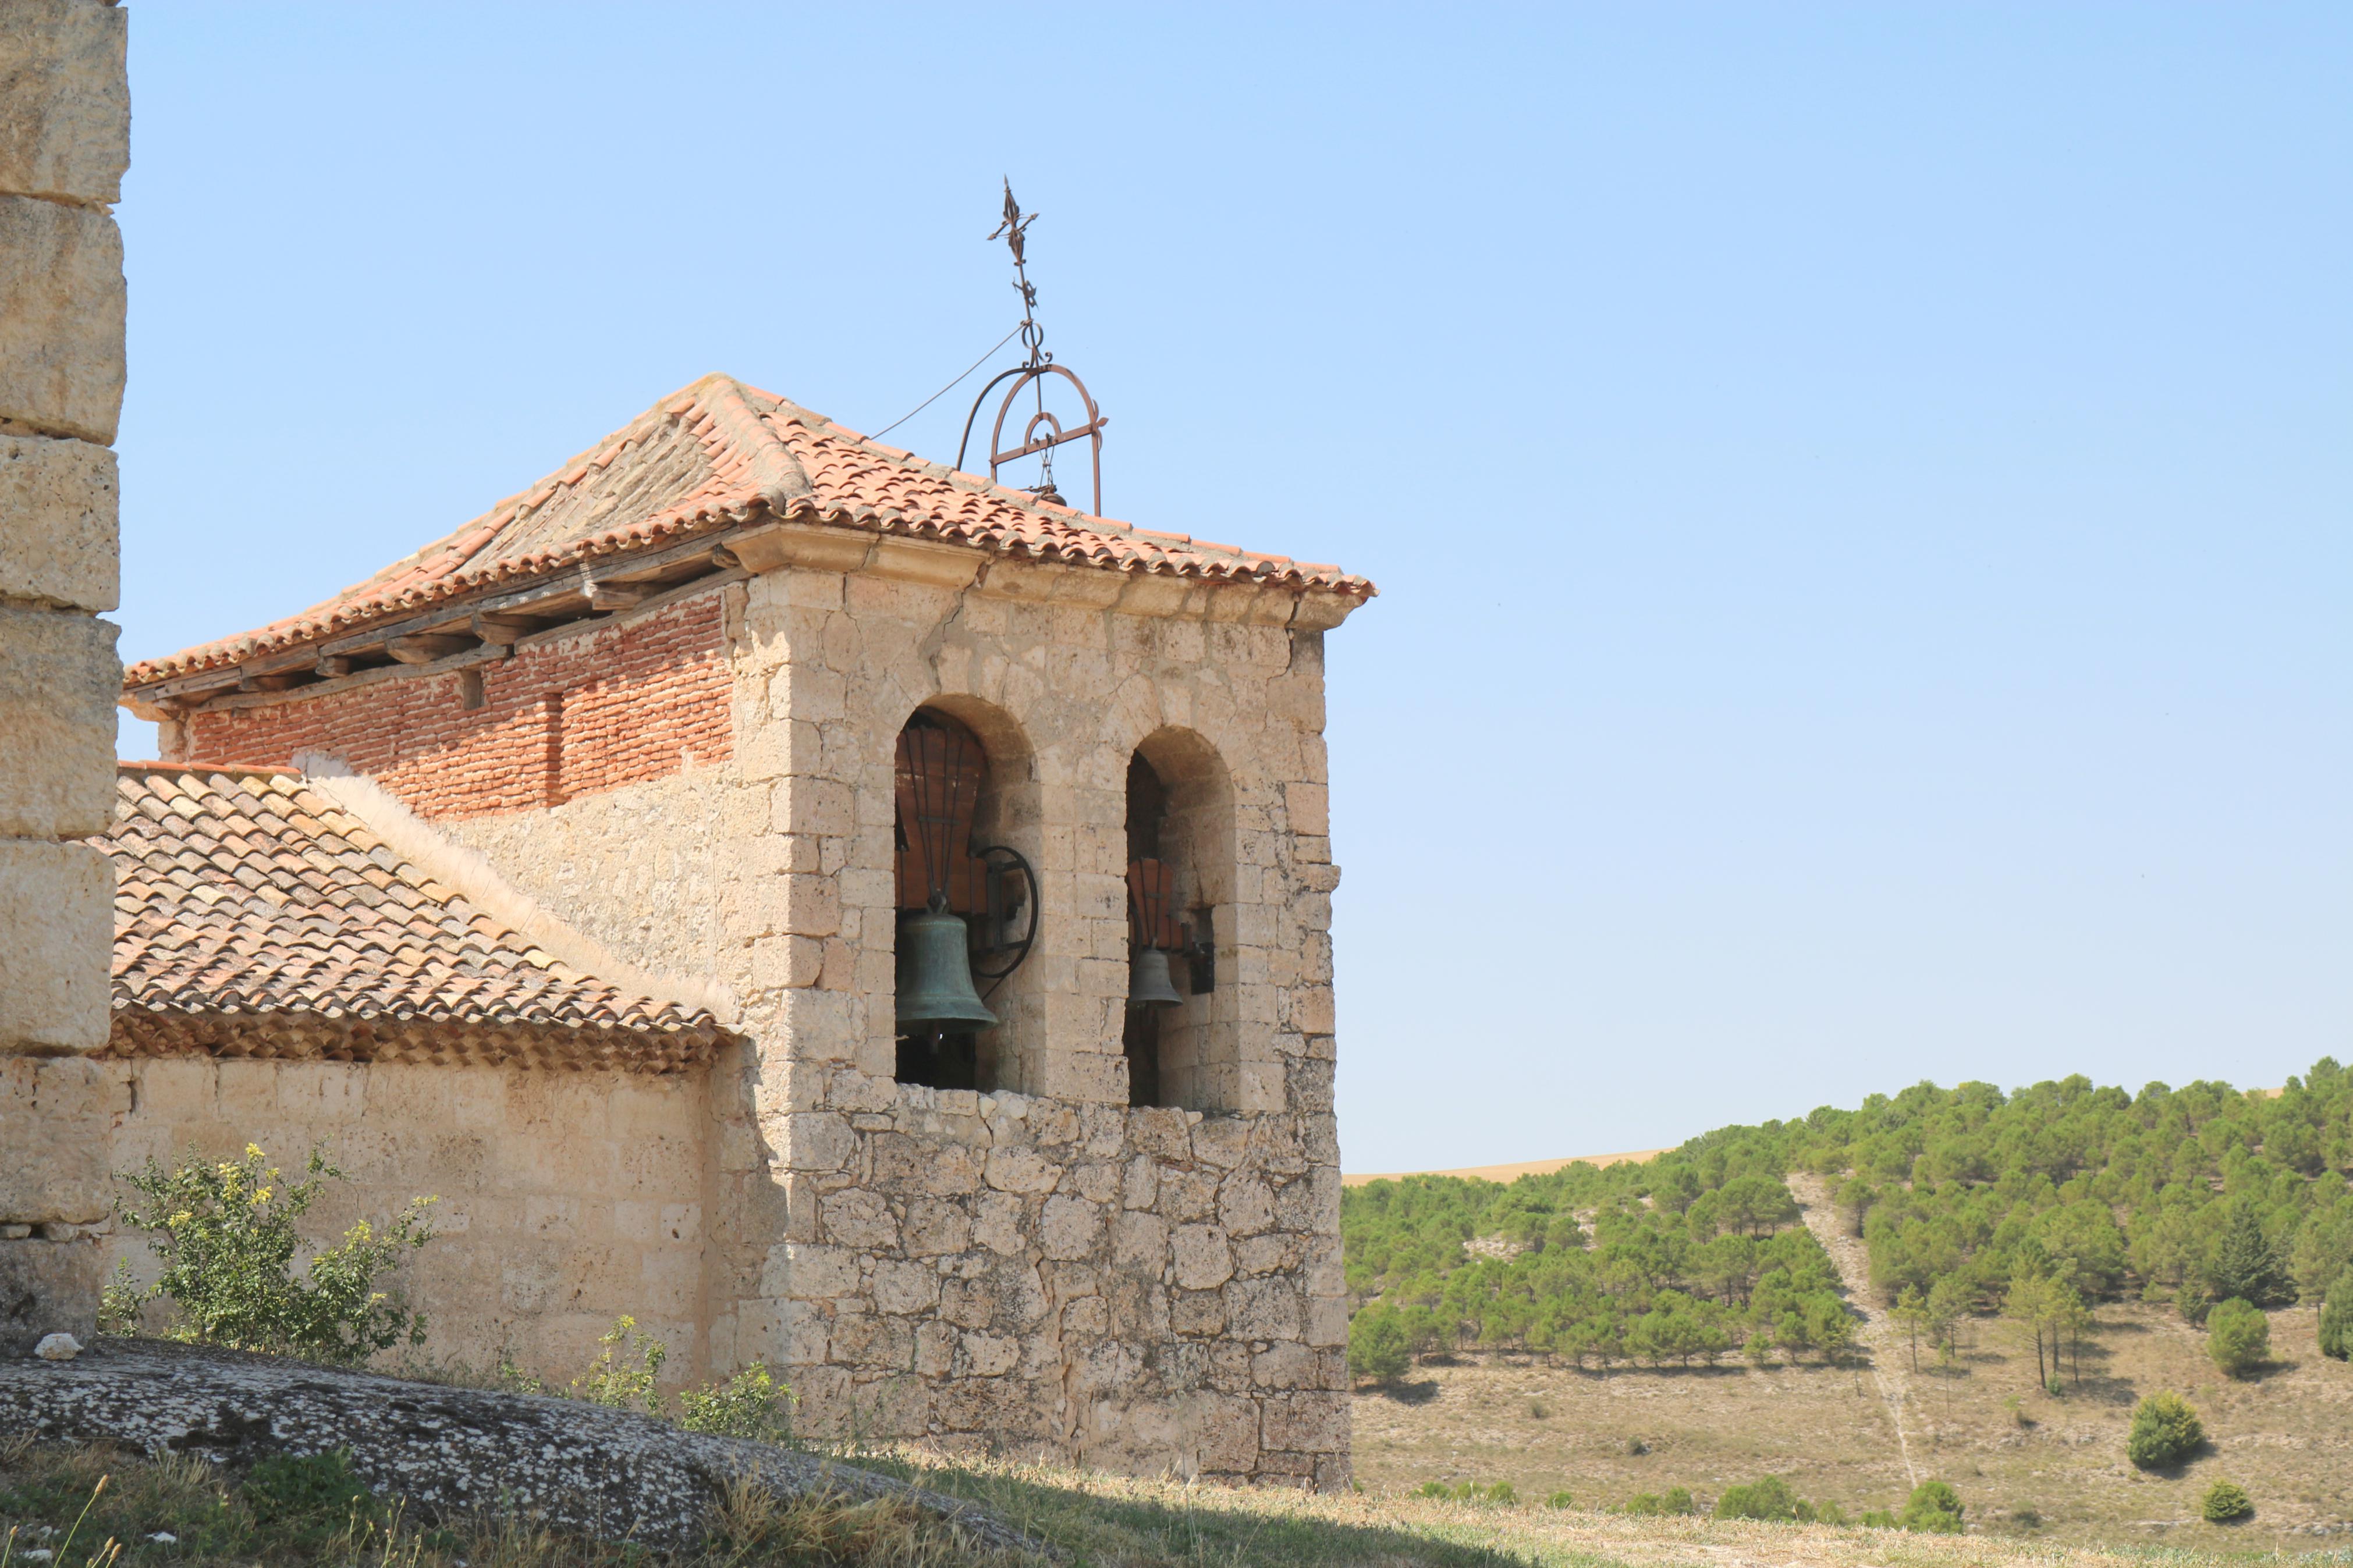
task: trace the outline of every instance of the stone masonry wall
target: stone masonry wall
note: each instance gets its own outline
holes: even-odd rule
[[[128,161],[129,106],[123,14],[93,0],[15,0],[0,15],[0,1354],[19,1352],[48,1331],[91,1331],[99,1281],[98,1247],[84,1227],[104,1215],[102,1084],[97,1065],[76,1058],[107,1040],[112,872],[100,851],[71,842],[102,830],[112,806],[113,706],[121,675],[113,626],[95,617],[119,600],[115,436],[123,388],[125,296],[121,237],[111,212]]]
[[[607,941],[637,941],[727,988],[756,1047],[737,1074],[714,1074],[710,1334],[713,1364],[785,1363],[816,1427],[1052,1454],[1123,1468],[1341,1484],[1347,1471],[1331,999],[1321,635],[1280,595],[993,562],[957,548],[827,537],[803,550],[786,530],[782,563],[724,592],[733,682],[733,755],[709,773],[449,825],[510,879],[566,921]],[[892,747],[909,713],[930,701],[971,723],[990,752],[992,838],[1020,849],[1039,868],[1044,915],[1036,952],[992,1004],[1006,1024],[983,1044],[996,1077],[986,1096],[895,1082]],[[1138,748],[1187,773],[1213,873],[1219,988],[1186,1005],[1193,1105],[1131,1111],[1120,1038],[1127,977],[1124,876],[1126,770]]]
[[[401,674],[310,697],[298,692],[260,705],[207,707],[186,715],[173,759],[288,765],[303,753],[330,754],[374,779],[424,816],[454,819],[547,805],[723,762],[730,754],[732,676],[723,653],[720,595],[712,591],[645,612],[519,644],[511,658],[439,673]],[[466,677],[480,679],[480,706],[467,708]]]
[[[807,1430],[914,1438],[945,1450],[1008,1452],[1117,1470],[1339,1487],[1348,1479],[1347,1387],[1338,1239],[1330,1230],[1338,1182],[1329,1117],[1069,1105],[1027,1096],[900,1087],[890,1110],[856,1114],[829,1134],[803,1133],[800,1158],[833,1168],[793,1175],[800,1218],[768,1252],[760,1305],[745,1308],[737,1335],[781,1355]]]
[[[118,1173],[185,1157],[234,1158],[251,1142],[291,1174],[319,1144],[351,1180],[331,1184],[308,1226],[312,1236],[335,1237],[359,1220],[389,1218],[415,1196],[430,1196],[434,1240],[403,1268],[402,1283],[429,1318],[427,1358],[487,1371],[507,1355],[526,1371],[560,1383],[580,1375],[617,1317],[628,1313],[669,1345],[668,1379],[693,1379],[706,1360],[702,1333],[707,1084],[704,1077],[484,1068],[171,1058],[100,1062],[99,1100],[113,1132],[95,1144]],[[106,1235],[106,1269],[124,1259],[142,1282],[159,1267],[139,1236]]]

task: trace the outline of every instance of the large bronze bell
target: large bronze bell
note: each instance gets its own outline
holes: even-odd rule
[[[1127,1003],[1129,1008],[1182,1005],[1184,998],[1173,986],[1168,952],[1157,948],[1145,947],[1134,950],[1131,963],[1131,982]]]
[[[942,1029],[961,1033],[997,1026],[998,1020],[978,995],[971,978],[968,928],[964,919],[942,907],[903,917],[898,931],[897,961],[896,1028],[903,1036]]]

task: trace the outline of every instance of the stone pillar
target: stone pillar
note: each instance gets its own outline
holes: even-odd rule
[[[48,1331],[93,1332],[100,1247],[90,1232],[107,1215],[108,1085],[87,1056],[108,1038],[112,871],[102,853],[78,841],[104,829],[113,805],[113,710],[121,681],[114,626],[96,617],[119,599],[115,437],[124,381],[125,290],[120,235],[111,212],[129,158],[125,15],[98,0],[9,0],[0,14],[0,1353],[19,1353]]]

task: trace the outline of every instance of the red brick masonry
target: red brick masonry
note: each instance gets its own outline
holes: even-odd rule
[[[512,659],[472,667],[481,677],[483,705],[468,710],[461,672],[394,678],[335,693],[223,711],[197,710],[187,721],[186,759],[290,766],[297,752],[327,753],[375,780],[425,817],[466,817],[544,805],[727,760],[732,752],[732,676],[725,650],[722,594],[714,590],[620,625],[607,625],[518,650]]]

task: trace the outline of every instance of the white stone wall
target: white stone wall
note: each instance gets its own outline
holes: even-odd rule
[[[122,395],[125,296],[121,237],[111,212],[129,158],[124,14],[95,0],[14,0],[0,14],[0,1354],[20,1351],[48,1331],[91,1331],[98,1280],[96,1248],[82,1227],[103,1215],[101,1083],[88,1062],[21,1060],[91,1051],[106,1042],[112,868],[98,850],[71,842],[103,829],[112,805],[113,703],[121,678],[113,626],[95,617],[118,603],[117,496],[112,443]]]
[[[317,1145],[350,1180],[332,1183],[306,1225],[310,1236],[331,1240],[359,1220],[382,1221],[425,1195],[435,1238],[402,1268],[399,1283],[429,1317],[427,1359],[487,1372],[504,1359],[555,1383],[577,1377],[598,1352],[595,1342],[624,1313],[668,1345],[667,1383],[703,1374],[707,1085],[702,1076],[175,1058],[96,1062],[112,1137],[99,1143],[117,1173],[188,1158],[234,1159],[254,1142],[293,1178]],[[161,1268],[138,1232],[105,1235],[106,1268],[124,1260],[143,1284]]]

